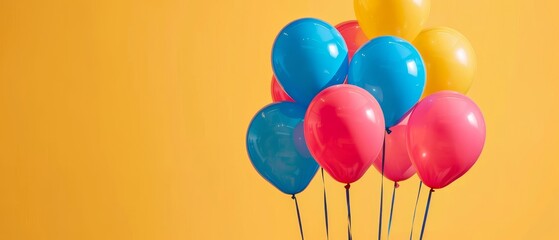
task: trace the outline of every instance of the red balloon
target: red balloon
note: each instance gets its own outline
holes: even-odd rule
[[[450,91],[443,91],[430,95],[419,102],[411,114],[408,124],[407,135],[407,147],[411,160],[424,184],[434,189],[445,187],[466,173],[476,162],[483,148],[486,135],[486,128],[483,116],[477,105],[469,98],[459,93]]]
[[[379,104],[372,95],[363,89],[352,85],[340,84],[328,88],[319,93],[312,101],[307,110],[304,122],[304,133],[307,146],[315,160],[336,180],[343,183],[353,183],[363,176],[381,150],[385,131],[383,114]]]
[[[386,135],[385,140],[385,150],[384,177],[395,182],[399,182],[407,179],[414,175],[416,171],[411,162],[408,153],[406,146],[406,125],[399,124],[391,128],[390,127],[391,133]],[[373,164],[378,171],[382,173],[382,150]]]
[[[283,89],[277,80],[275,76],[272,77],[271,89],[271,93],[273,101],[274,102],[283,102],[281,101],[295,102]]]
[[[336,29],[340,32],[345,41],[348,48],[348,56],[350,60],[358,49],[365,43],[369,40],[364,33],[356,20],[351,20],[349,21],[343,22],[337,25],[336,24]]]

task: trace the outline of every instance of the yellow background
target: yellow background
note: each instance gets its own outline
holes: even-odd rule
[[[244,145],[246,127],[255,112],[271,101],[269,91],[271,71],[270,56],[273,40],[282,26],[297,18],[310,16],[321,18],[333,24],[354,18],[352,1],[318,0],[244,1],[147,1],[1,0],[0,5],[0,239],[299,239],[293,201],[260,178],[249,162]],[[433,2],[427,26],[448,26],[457,29],[470,39],[478,55],[478,71],[469,96],[478,103],[487,118],[487,142],[480,160],[467,175],[445,189],[435,191],[425,239],[559,239],[559,197],[558,153],[559,55],[559,4],[554,0],[528,1],[446,0]],[[362,180],[352,186],[353,231],[355,239],[374,239],[377,231],[380,175],[372,168]],[[324,239],[321,181],[317,176],[300,198],[306,239]],[[408,236],[418,178],[404,182],[398,191],[392,239],[404,239]],[[342,185],[328,177],[326,182],[329,193],[332,239],[346,239],[345,205]],[[423,191],[416,223],[421,222],[427,191]],[[391,185],[385,181],[388,201]]]

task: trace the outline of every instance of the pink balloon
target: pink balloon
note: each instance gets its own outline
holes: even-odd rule
[[[469,98],[459,93],[450,91],[443,91],[430,95],[419,102],[413,111],[408,122],[407,137],[407,147],[411,160],[415,167],[421,180],[429,187],[435,189],[443,188],[462,176],[470,169],[477,160],[483,148],[486,135],[486,128],[483,116],[477,105]]]
[[[410,116],[412,111],[414,110],[412,109],[404,118],[398,125],[405,125],[407,126],[409,119]]]
[[[385,129],[382,111],[379,104],[372,95],[363,89],[352,85],[340,84],[328,88],[319,93],[312,101],[307,110],[304,123],[304,133],[307,146],[315,160],[336,180],[343,183],[352,183],[360,179],[378,155],[382,147]]]
[[[408,153],[406,146],[406,132],[407,126],[400,124],[390,128],[391,133],[386,135],[385,140],[385,150],[384,177],[395,182],[399,182],[407,179],[414,175],[416,171],[411,162]],[[382,173],[382,150],[376,159],[373,163],[374,167],[380,172]]]
[[[281,86],[277,80],[275,76],[272,77],[271,89],[271,93],[273,101],[274,102],[283,102],[281,101],[295,102],[284,90]]]
[[[352,20],[344,22],[336,25],[336,29],[340,32],[345,41],[348,48],[348,56],[350,60],[358,49],[365,43],[369,40],[365,35],[361,28],[356,20]]]

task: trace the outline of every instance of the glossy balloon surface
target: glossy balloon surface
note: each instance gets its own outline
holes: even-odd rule
[[[349,59],[350,60],[358,49],[369,40],[364,33],[356,20],[351,20],[349,21],[343,22],[337,25],[336,24],[336,29],[340,32],[344,39],[346,43],[348,49]]]
[[[478,107],[471,99],[457,92],[443,91],[431,95],[425,98],[416,106],[409,119],[407,133],[407,147],[411,160],[424,184],[434,189],[443,188],[462,176],[474,165],[481,153],[485,142],[486,132],[486,127],[483,115]]]
[[[308,185],[314,176],[318,168],[318,164],[314,160],[308,151],[304,142],[303,121],[305,113],[305,109],[297,104],[289,102],[272,103],[259,111],[254,117],[251,122],[247,133],[246,142],[247,151],[254,167],[261,176],[281,191],[287,194],[295,194],[304,190]]]
[[[304,132],[307,145],[311,153],[320,165],[336,180],[343,183],[352,183],[361,178],[377,156],[382,147],[384,130],[384,121],[380,107],[376,100],[367,92],[363,89],[355,86],[343,84],[330,87],[319,93],[309,106],[305,118]]]
[[[430,12],[431,0],[354,0],[354,9],[357,18],[366,35],[370,38],[375,38],[381,36],[389,35],[396,36],[412,41],[421,30],[426,22]]]
[[[330,86],[343,83],[346,77],[348,68],[348,50],[342,35],[333,26],[319,19],[307,18],[303,18],[295,21],[289,24],[280,31],[274,43],[272,51],[272,66],[276,77],[285,91],[291,97],[298,103],[304,105],[308,105],[313,98],[322,90]]]
[[[409,157],[406,145],[406,131],[407,125],[400,124],[391,128],[391,133],[385,136],[385,154],[386,156],[384,160],[384,177],[392,181],[397,182],[403,181],[413,176],[417,172],[413,166]],[[374,160],[373,166],[382,174],[382,150],[375,161]]]
[[[408,113],[413,106],[417,103],[421,96],[425,85],[425,70],[422,58],[417,50],[408,42],[400,38],[386,36],[373,39],[360,48],[351,61],[348,77],[348,83],[363,88],[373,95],[380,104],[382,108],[387,127],[391,127],[399,123]]]
[[[472,46],[468,40],[462,34],[455,30],[448,28],[433,28],[422,31],[413,42],[414,46],[418,49],[425,63],[427,75],[427,80],[423,97],[442,90],[450,90],[466,94],[470,88],[472,84],[477,64],[476,55]]]

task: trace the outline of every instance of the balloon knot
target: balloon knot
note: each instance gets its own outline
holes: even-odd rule
[[[350,189],[350,185],[349,182],[346,186],[345,184],[345,189],[349,189],[348,190]]]
[[[293,200],[296,198],[294,193],[291,197]]]
[[[387,134],[391,134],[393,132],[388,128],[386,128],[386,130]]]
[[[435,190],[433,189],[431,189],[430,192],[435,192]]]
[[[394,186],[395,188],[399,188],[401,186],[396,182],[395,181]]]

